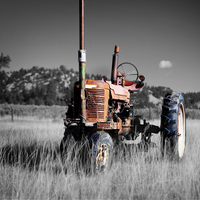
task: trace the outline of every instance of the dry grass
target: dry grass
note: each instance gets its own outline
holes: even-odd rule
[[[0,122],[0,143],[1,147],[0,151],[1,155],[0,160],[0,199],[96,199],[177,199],[200,199],[200,148],[198,135],[198,131],[200,127],[199,121],[195,120],[188,120],[187,125],[187,147],[185,157],[181,162],[174,162],[161,159],[159,144],[159,135],[154,135],[154,141],[159,146],[146,152],[136,152],[131,148],[128,150],[132,150],[126,157],[120,156],[115,160],[110,170],[102,174],[88,175],[81,170],[78,172],[74,169],[75,163],[67,162],[64,167],[61,161],[59,154],[59,144],[63,134],[63,127],[62,122],[53,123],[48,120],[42,120],[38,121],[18,119],[12,123],[3,118]],[[152,123],[159,125],[157,120]]]

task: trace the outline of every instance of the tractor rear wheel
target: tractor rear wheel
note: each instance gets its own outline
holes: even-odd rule
[[[184,101],[183,96],[179,93],[173,92],[166,94],[166,95],[163,101],[161,120],[161,150],[162,156],[166,156],[175,159],[181,159],[184,155],[184,153],[186,145],[186,131],[185,112]]]
[[[111,158],[113,146],[113,142],[112,139],[109,134],[103,131],[100,131],[93,134],[92,135],[89,139],[89,144],[91,152],[91,167],[94,171],[95,172],[97,171],[102,172],[106,170],[109,166],[111,162]]]

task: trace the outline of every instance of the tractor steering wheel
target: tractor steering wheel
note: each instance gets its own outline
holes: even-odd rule
[[[133,64],[128,62],[123,62],[125,63],[120,63],[122,64],[118,65],[117,70],[119,72],[124,76],[125,80],[130,81],[134,81],[134,82],[138,80],[139,73],[137,68]]]

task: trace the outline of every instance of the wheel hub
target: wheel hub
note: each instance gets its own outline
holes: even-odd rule
[[[105,166],[108,158],[109,153],[108,148],[106,144],[101,144],[100,149],[99,147],[98,153],[96,159],[96,165],[97,169],[100,167]]]

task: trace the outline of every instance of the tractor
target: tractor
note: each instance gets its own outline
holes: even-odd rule
[[[115,146],[121,143],[130,144],[134,144],[134,141],[141,137],[140,144],[145,147],[151,146],[151,137],[155,134],[160,133],[161,143],[161,152],[163,156],[168,155],[174,158],[181,159],[184,155],[186,142],[185,119],[185,113],[184,100],[181,93],[175,92],[167,93],[163,99],[163,101],[160,126],[156,126],[149,123],[144,119],[141,119],[141,116],[133,116],[133,105],[130,104],[130,94],[142,89],[145,85],[144,81],[145,77],[139,74],[138,69],[132,63],[126,62],[118,64],[119,54],[119,46],[115,46],[112,59],[111,76],[109,81],[107,77],[103,76],[101,80],[85,79],[85,74],[86,52],[84,48],[84,1],[80,0],[80,49],[78,53],[79,57],[79,81],[74,84],[74,95],[68,108],[64,122],[65,129],[63,138],[60,145],[60,149],[62,157],[67,154],[68,149],[78,142],[83,143],[87,140],[88,146],[84,151],[87,154],[86,159],[92,159],[95,170],[104,171],[108,166],[112,156],[112,152]]]

